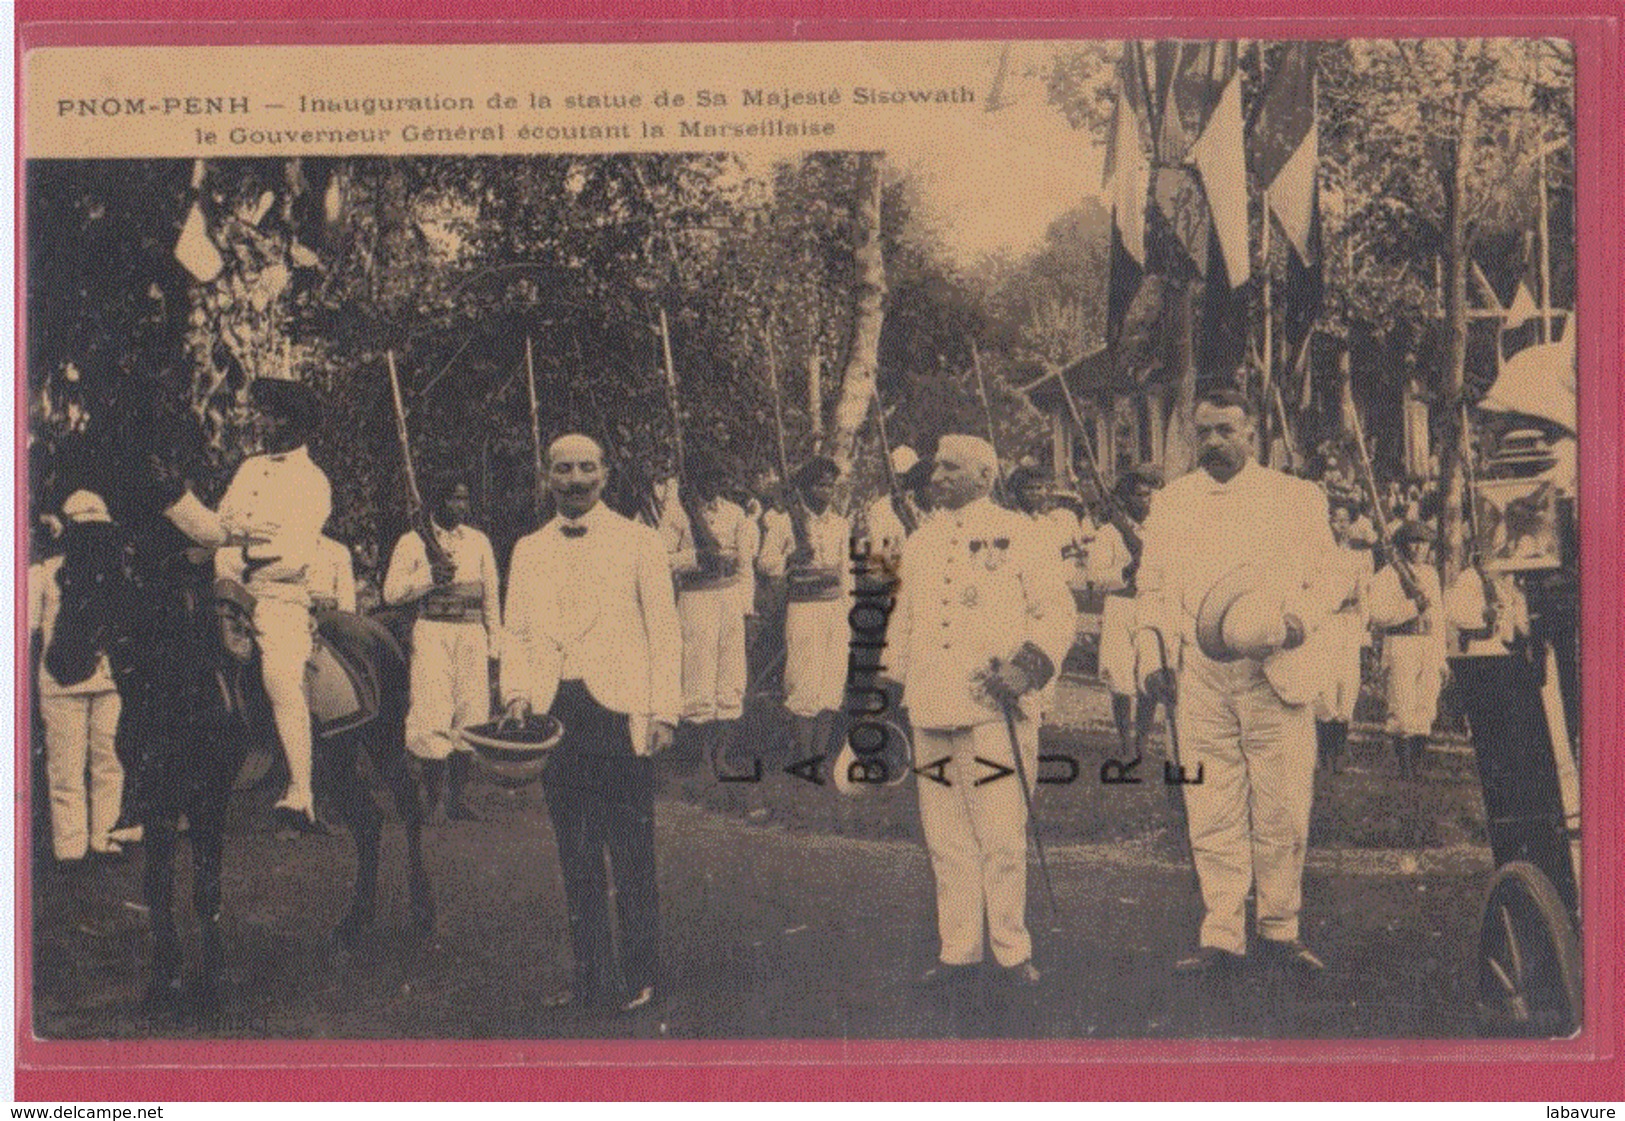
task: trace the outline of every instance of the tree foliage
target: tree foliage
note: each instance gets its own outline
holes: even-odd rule
[[[970,343],[994,339],[987,363],[1010,454],[1037,437],[1036,421],[1004,384],[1009,365],[988,309],[915,217],[911,185],[861,153],[818,153],[767,166],[726,154],[210,161],[195,193],[188,162],[33,164],[29,173],[30,377],[40,505],[51,506],[96,463],[115,471],[134,443],[118,419],[165,409],[190,416],[208,451],[197,483],[206,498],[217,496],[250,443],[241,407],[254,377],[295,376],[316,388],[325,406],[313,453],[335,484],[333,533],[381,559],[404,526],[407,503],[386,368],[392,357],[401,378],[415,462],[426,489],[454,474],[468,480],[501,549],[538,519],[525,355],[529,348],[543,439],[574,429],[597,435],[611,455],[613,497],[624,509],[642,504],[652,483],[675,470],[674,426],[658,324],[665,313],[682,431],[688,454],[720,458],[740,482],[778,462],[777,412],[791,463],[825,448],[853,459],[860,499],[880,484],[866,378],[876,378],[898,439],[926,443],[946,426],[981,432]],[[175,258],[176,240],[195,200],[225,266],[206,280],[191,276]]]

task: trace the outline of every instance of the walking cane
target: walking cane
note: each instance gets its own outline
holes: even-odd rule
[[[1163,697],[1162,702],[1166,715],[1166,723],[1172,762],[1183,778],[1183,762],[1177,726],[1177,689],[1172,695]],[[1191,858],[1194,869],[1194,853],[1190,845],[1188,831],[1188,807],[1185,799],[1183,783],[1170,784],[1165,781],[1164,787],[1171,808],[1179,820],[1186,839],[1185,851]],[[1162,669],[1172,670],[1169,660],[1166,636],[1159,626],[1151,625],[1146,628],[1155,636]]]
[[[1033,801],[1015,725],[1017,717],[1017,702],[1013,697],[1000,699],[1015,765],[1016,775],[1020,784],[1034,846],[1052,920],[1051,932],[1060,932],[1060,917],[1043,843],[1034,811]]]

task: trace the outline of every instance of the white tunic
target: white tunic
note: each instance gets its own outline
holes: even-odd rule
[[[905,545],[897,602],[888,629],[886,656],[892,675],[902,682],[913,723],[922,728],[967,727],[1003,719],[999,707],[978,688],[976,677],[996,659],[1008,659],[1029,641],[1044,652],[1058,671],[1074,638],[1076,613],[1073,597],[1030,520],[982,498],[956,510],[940,510]]]

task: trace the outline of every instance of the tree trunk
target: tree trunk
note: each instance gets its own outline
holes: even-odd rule
[[[1464,393],[1468,335],[1467,284],[1471,250],[1466,218],[1469,170],[1472,166],[1477,101],[1467,93],[1465,76],[1461,71],[1466,45],[1458,43],[1458,69],[1455,122],[1458,132],[1446,149],[1446,166],[1442,175],[1448,227],[1445,251],[1445,311],[1447,351],[1441,422],[1442,436],[1438,450],[1442,506],[1441,547],[1445,583],[1452,581],[1465,563],[1464,521],[1463,517],[1464,477],[1460,460],[1465,439],[1459,429],[1460,405]]]
[[[854,264],[854,309],[851,344],[845,368],[841,372],[841,387],[832,430],[825,451],[847,473],[851,468],[857,436],[871,405],[878,371],[878,350],[883,320],[883,301],[886,291],[885,265],[880,236],[881,154],[870,152],[859,157]]]

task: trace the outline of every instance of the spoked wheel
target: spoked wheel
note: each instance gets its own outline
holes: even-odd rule
[[[1499,869],[1487,894],[1479,942],[1478,1016],[1482,1033],[1493,1036],[1534,1037],[1562,1037],[1572,1034],[1581,1023],[1582,988],[1580,951],[1570,916],[1548,877],[1530,862],[1514,861]]]

